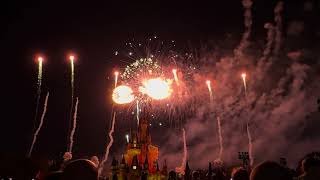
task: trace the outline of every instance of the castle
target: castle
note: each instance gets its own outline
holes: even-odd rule
[[[163,180],[168,178],[168,175],[166,162],[164,162],[163,166],[160,171],[158,162],[158,158],[159,152],[158,147],[154,146],[151,141],[151,136],[149,133],[148,123],[146,119],[139,122],[138,131],[130,134],[130,139],[127,145],[126,153],[124,154],[120,163],[115,159],[112,160],[111,168],[110,169],[109,180],[134,180],[138,179],[151,180]]]

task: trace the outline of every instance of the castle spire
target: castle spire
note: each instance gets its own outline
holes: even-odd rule
[[[144,167],[143,167],[145,171],[148,171],[149,167],[148,162],[148,153],[146,153],[146,155],[144,163]]]

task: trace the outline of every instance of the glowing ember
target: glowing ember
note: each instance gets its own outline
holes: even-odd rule
[[[158,100],[164,99],[169,97],[171,95],[172,91],[171,86],[170,88],[171,83],[161,79],[162,78],[158,78],[154,79],[150,79],[143,82],[143,87],[140,87],[139,90],[141,92],[144,94],[146,94],[152,98]]]
[[[130,87],[123,85],[116,87],[113,92],[112,98],[115,103],[120,104],[124,104],[131,103],[134,99],[134,97],[132,89]]]

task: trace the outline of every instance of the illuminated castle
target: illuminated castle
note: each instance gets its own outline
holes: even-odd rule
[[[167,167],[165,162],[161,170],[161,172],[158,163],[158,158],[159,152],[158,147],[152,145],[151,138],[148,128],[148,123],[145,119],[139,122],[138,132],[136,133],[134,132],[130,134],[130,140],[128,143],[126,152],[123,156],[119,165],[115,158],[112,162],[110,172],[109,180],[115,180],[113,179],[124,180],[144,179],[147,180],[158,180],[167,179]]]

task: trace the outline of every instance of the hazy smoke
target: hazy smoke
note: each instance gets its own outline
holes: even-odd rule
[[[249,40],[248,40],[250,36],[251,32],[252,20],[252,15],[251,11],[252,1],[250,0],[243,0],[242,3],[243,6],[245,10],[244,11],[244,19],[245,31],[243,35],[239,45],[234,51],[235,56],[237,57],[241,57],[243,56],[243,52],[249,45]]]
[[[219,149],[220,147],[219,152],[219,158],[220,160],[223,154],[223,139],[221,127],[221,122],[220,117],[217,117],[217,125],[218,129],[219,141]]]
[[[65,152],[63,156],[64,162],[68,161],[72,159],[72,154],[69,152]]]
[[[268,30],[267,33],[267,43],[265,48],[263,52],[263,56],[261,60],[263,61],[267,59],[271,52],[272,47],[274,40],[275,32],[274,34],[275,29],[273,25],[270,23],[266,23],[264,26],[264,28]]]
[[[94,163],[96,167],[99,167],[99,160],[97,156],[92,156],[90,160]]]
[[[283,4],[285,4],[281,1],[279,2],[278,2],[274,10],[274,14],[275,14],[274,20],[276,24],[275,42],[274,53],[276,56],[279,52],[281,47],[282,41],[282,18],[281,14],[283,10]]]
[[[304,22],[300,21],[292,21],[290,22],[289,22],[287,30],[287,34],[289,35],[298,36],[304,31]]]
[[[302,54],[302,51],[291,51],[293,52],[288,52],[287,55],[290,59],[295,60],[299,60],[297,59],[301,58]]]
[[[313,9],[313,3],[310,1],[306,1],[304,4],[304,11],[312,11]]]

